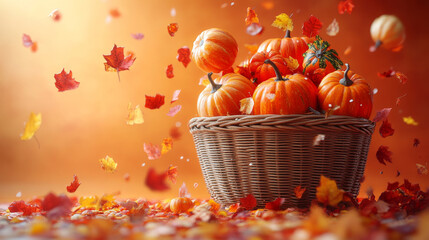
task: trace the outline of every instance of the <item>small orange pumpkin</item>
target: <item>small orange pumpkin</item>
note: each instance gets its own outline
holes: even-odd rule
[[[367,81],[361,76],[352,72],[348,64],[346,64],[346,70],[344,71],[339,70],[325,76],[318,88],[318,100],[320,108],[325,111],[328,111],[338,106],[339,108],[332,113],[336,115],[343,115],[369,119],[372,109],[372,99],[373,93]]]
[[[177,213],[182,213],[186,212],[194,206],[194,204],[190,198],[184,197],[177,197],[179,198],[175,198],[170,201],[170,210],[174,213],[179,214]]]
[[[266,60],[266,63],[271,64],[276,73],[276,77],[267,80],[258,85],[253,95],[254,105],[254,114],[280,114],[284,115],[291,114],[302,114],[308,111],[309,107],[316,108],[317,104],[317,89],[313,82],[308,78],[301,74],[297,73],[283,77],[274,63],[270,60]]]
[[[402,23],[396,16],[392,15],[382,15],[374,20],[371,26],[370,30],[371,36],[375,44],[375,49],[381,46],[389,50],[395,51],[399,51],[402,47],[405,40],[405,32],[404,27]]]
[[[270,64],[265,63],[265,60],[269,59],[274,62],[282,75],[285,75],[291,73],[284,59],[280,53],[273,50],[269,52],[258,52],[254,54],[249,63],[249,70],[251,74],[253,82],[259,84],[268,79],[276,76],[275,72],[273,68]]]
[[[308,50],[308,44],[314,41],[314,38],[302,37],[290,37],[290,30],[287,30],[284,38],[278,38],[268,39],[261,43],[258,49],[258,52],[263,52],[263,51],[267,52],[274,51],[280,52],[281,55],[285,58],[289,58],[289,56],[297,60],[300,66],[293,72],[302,72],[303,54]]]
[[[236,41],[232,35],[220,29],[216,28],[212,28],[204,31],[197,37],[193,44],[192,55],[195,62],[200,69],[206,72],[213,72],[217,73],[229,68],[233,65],[238,51],[238,46]]]
[[[201,117],[224,116],[229,115],[240,115],[240,100],[244,98],[251,97],[255,89],[254,84],[248,79],[240,74],[234,73],[230,73],[220,77],[220,78],[213,80],[211,76],[214,73],[209,73],[208,78],[210,82],[200,94],[198,99],[197,108],[198,115]]]

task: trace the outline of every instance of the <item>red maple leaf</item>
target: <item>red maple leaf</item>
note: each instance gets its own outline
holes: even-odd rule
[[[69,186],[66,187],[67,191],[70,193],[74,193],[80,185],[82,183],[79,183],[77,175],[74,175],[74,179]]]
[[[280,210],[281,206],[285,201],[285,199],[283,198],[276,198],[274,201],[266,203],[265,208],[271,210],[277,211]]]
[[[39,210],[37,206],[34,206],[30,204],[25,203],[25,201],[21,200],[19,201],[14,201],[10,204],[8,208],[10,212],[22,212],[23,214],[23,216],[28,216],[32,214],[34,212],[38,212]]]
[[[392,163],[392,158],[391,160],[392,153],[393,152],[389,151],[389,147],[381,145],[377,151],[376,153],[376,157],[378,161],[382,164],[386,165],[385,161]]]
[[[179,27],[178,24],[179,23],[170,23],[167,27],[168,32],[171,37],[174,37],[175,33],[177,32]]]
[[[303,194],[306,190],[306,188],[302,188],[300,184],[299,186],[295,187],[294,191],[295,195],[298,199],[301,199]]]
[[[63,69],[61,73],[57,74],[54,75],[55,81],[56,79],[55,85],[60,93],[61,92],[68,90],[71,90],[76,88],[79,87],[80,83],[80,82],[75,81],[75,80],[72,76],[72,71],[70,70],[71,71],[67,74],[64,69]]]
[[[343,0],[345,1],[340,1],[338,5],[338,10],[339,14],[344,14],[346,12],[349,14],[351,14],[354,7],[354,5],[352,1],[353,0]]]
[[[392,109],[393,108],[383,108],[383,109],[377,112],[375,118],[374,116],[373,122],[376,122],[386,119]]]
[[[145,99],[146,99],[145,103],[145,107],[151,109],[159,109],[163,104],[164,106],[165,96],[160,94],[156,94],[156,96],[151,96],[145,95]]]
[[[190,52],[191,54],[189,47],[185,46],[177,50],[178,53],[177,58],[178,61],[183,63],[184,67],[186,68],[188,64],[189,64],[191,60],[190,57]]]
[[[174,76],[173,69],[173,65],[171,64],[167,66],[166,73],[167,78],[173,78]]]
[[[58,196],[53,193],[48,193],[44,198],[41,204],[43,210],[47,212],[46,214],[49,219],[54,219],[65,216],[71,213],[71,208],[72,208],[74,204],[70,198],[63,194],[59,195]]]
[[[392,128],[390,122],[389,124],[387,117],[386,120],[384,120],[380,128],[379,127],[379,132],[383,138],[385,138],[389,136],[392,136],[394,133],[394,129]]]
[[[309,19],[305,22],[304,23],[302,28],[303,32],[304,35],[311,38],[311,37],[315,37],[319,32],[322,27],[322,23],[318,18],[311,15]]]
[[[168,176],[167,172],[164,172],[160,174],[156,173],[155,169],[154,168],[150,168],[147,173],[145,183],[147,187],[153,191],[164,191],[169,189],[170,187],[166,184],[167,174]]]
[[[132,55],[128,55],[125,59],[124,56],[124,48],[122,47],[118,47],[117,48],[116,43],[111,51],[111,55],[103,55],[106,61],[105,65],[106,69],[106,71],[109,71],[109,67],[110,67],[116,70],[118,74],[118,78],[120,82],[119,72],[125,70],[129,70],[129,67],[131,67],[135,60]]]
[[[251,210],[257,206],[257,201],[253,194],[248,194],[247,196],[240,199],[240,206],[243,207],[248,210]]]

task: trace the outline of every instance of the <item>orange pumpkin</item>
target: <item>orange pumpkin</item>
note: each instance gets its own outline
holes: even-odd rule
[[[283,77],[274,63],[270,60],[266,60],[266,63],[271,64],[276,73],[276,77],[267,80],[258,85],[253,95],[254,105],[254,114],[302,114],[308,111],[309,107],[316,108],[317,104],[317,88],[310,79],[301,74],[297,73]]]
[[[340,107],[332,113],[335,115],[343,115],[362,118],[369,118],[372,110],[372,99],[373,93],[367,81],[361,76],[352,72],[348,64],[346,64],[346,71],[336,71],[325,76],[318,88],[318,100],[320,108],[325,111],[338,107]]]
[[[254,54],[249,63],[249,70],[251,74],[253,82],[259,84],[268,79],[276,76],[275,72],[273,68],[270,64],[264,62],[268,59],[275,63],[281,74],[284,75],[291,73],[284,59],[280,53],[273,50],[269,52],[258,52]]]
[[[210,82],[202,92],[200,93],[197,106],[198,115],[201,117],[224,116],[229,115],[240,115],[240,100],[244,98],[251,97],[255,89],[254,85],[248,78],[236,73],[230,73],[220,77],[220,78],[213,80],[212,77],[212,73],[208,73],[208,78]]]
[[[302,72],[303,54],[308,50],[308,44],[314,41],[314,38],[302,37],[291,37],[288,29],[284,38],[278,38],[268,39],[261,43],[258,49],[258,52],[263,52],[263,51],[267,52],[274,51],[280,52],[280,53],[284,58],[288,58],[290,56],[297,60],[300,66],[293,72]]]
[[[177,197],[179,198],[175,198],[170,201],[170,210],[174,213],[179,214],[177,213],[182,213],[186,212],[194,206],[194,204],[190,198],[184,197]]]
[[[229,68],[233,65],[238,51],[238,46],[236,41],[232,35],[220,29],[216,28],[212,28],[204,31],[197,37],[193,44],[192,55],[195,62],[200,69],[206,72],[213,72],[217,73]]]
[[[335,50],[330,48],[330,44],[326,41],[322,40],[319,36],[316,36],[316,39],[313,43],[309,44],[309,48],[304,54],[303,71],[306,76],[310,77],[316,86],[318,86],[323,77],[332,72],[336,70],[340,69],[343,64],[341,60],[338,58],[338,54]]]
[[[370,30],[371,36],[375,44],[375,49],[381,46],[389,50],[395,51],[399,51],[402,47],[405,40],[405,32],[404,27],[402,23],[396,16],[392,15],[382,15],[374,20],[371,26]]]

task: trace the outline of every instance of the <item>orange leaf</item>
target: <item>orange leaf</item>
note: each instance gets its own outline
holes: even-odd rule
[[[173,166],[171,164],[167,171],[167,175],[171,182],[175,184],[176,183],[176,179],[178,174],[177,166]]]
[[[177,32],[179,27],[178,24],[179,23],[170,23],[167,27],[168,32],[171,37],[174,37],[175,33]]]
[[[161,154],[165,154],[166,153],[172,149],[173,139],[170,137],[166,138],[164,138],[162,142],[162,147]]]
[[[183,63],[183,64],[186,69],[187,65],[191,62],[190,56],[190,52],[191,54],[189,47],[185,46],[177,50],[178,53],[177,57],[176,57],[178,61]]]
[[[251,54],[255,54],[257,51],[259,47],[259,45],[255,44],[244,44],[244,46]]]
[[[74,175],[74,179],[69,186],[66,187],[67,191],[70,193],[74,193],[80,185],[82,183],[79,183],[77,176],[78,175]]]
[[[294,191],[295,195],[297,198],[297,199],[301,199],[303,194],[306,190],[306,188],[302,188],[300,184],[299,186],[295,187]]]
[[[169,173],[165,172],[159,174],[154,170],[156,169],[150,168],[147,173],[145,183],[147,187],[154,191],[164,191],[169,189],[170,188],[166,183],[165,181]]]
[[[320,185],[316,188],[317,192],[316,193],[317,200],[322,203],[333,207],[337,206],[338,203],[342,201],[344,192],[343,190],[338,189],[336,182],[322,175],[321,176],[320,181]]]
[[[246,26],[247,26],[253,23],[259,23],[259,20],[256,13],[252,8],[248,7],[247,10],[247,15],[245,19]]]

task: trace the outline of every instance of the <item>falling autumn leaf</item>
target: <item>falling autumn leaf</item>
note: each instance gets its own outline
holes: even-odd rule
[[[332,23],[328,26],[326,30],[326,34],[329,36],[336,36],[338,34],[339,30],[339,25],[335,18]]]
[[[339,14],[343,14],[347,12],[349,14],[351,14],[354,7],[352,0],[343,0],[338,3],[338,10]]]
[[[166,74],[167,78],[173,78],[174,76],[173,69],[173,65],[171,64],[169,64],[166,69]]]
[[[250,210],[254,209],[257,205],[257,201],[253,194],[248,194],[247,196],[240,199],[240,206],[246,209],[246,210]]]
[[[30,203],[25,203],[25,201],[21,200],[17,201],[13,201],[8,207],[9,212],[13,213],[16,212],[22,212],[23,217],[24,216],[28,216],[32,215],[32,213],[40,211],[38,207],[34,205],[28,204]]]
[[[391,160],[392,153],[393,152],[389,151],[389,147],[381,145],[378,149],[376,153],[376,157],[379,162],[384,165],[386,165],[386,163],[385,161],[392,163],[392,158]]]
[[[266,203],[265,208],[270,210],[277,211],[281,210],[281,206],[284,204],[285,200],[285,198],[276,198],[274,201]]]
[[[353,47],[349,46],[344,50],[344,54],[345,56],[350,54],[352,49],[352,48]]]
[[[173,93],[172,100],[171,99],[170,103],[174,103],[175,102],[179,99],[179,95],[181,91],[180,88],[179,90],[175,90]]]
[[[56,79],[55,85],[60,93],[61,92],[68,90],[76,89],[80,84],[80,82],[75,81],[75,80],[72,76],[72,71],[70,70],[71,71],[67,74],[63,68],[62,72],[54,75],[55,81]]]
[[[301,185],[298,185],[298,186],[294,188],[294,192],[297,199],[301,199],[303,194],[306,190],[306,188],[302,188]]]
[[[426,166],[422,165],[417,163],[416,165],[417,169],[417,173],[420,175],[428,175],[428,170]]]
[[[276,27],[284,31],[293,31],[293,22],[291,18],[286,14],[284,13],[280,13],[282,14],[277,15],[275,19],[272,24],[273,27]]]
[[[33,45],[33,41],[32,41],[30,36],[26,34],[23,34],[22,40],[23,42],[23,46],[29,48],[27,47],[31,47]]]
[[[392,109],[393,108],[384,108],[382,109],[376,113],[376,115],[373,120],[373,122],[376,122],[384,120],[388,117],[389,114]]]
[[[408,117],[403,117],[404,124],[405,122],[407,125],[418,126],[418,122],[417,122],[413,119],[414,118],[410,116]]]
[[[169,136],[170,134],[170,138],[171,136],[173,140],[180,140],[181,134],[182,136],[181,132],[180,132],[178,127],[174,126],[170,129]]]
[[[103,55],[106,61],[105,65],[105,69],[107,72],[109,68],[112,68],[116,70],[118,74],[118,78],[120,82],[119,72],[125,70],[129,70],[129,68],[134,62],[136,58],[135,57],[134,59],[132,55],[128,55],[125,59],[124,56],[124,48],[122,47],[117,47],[115,43],[114,46],[112,50],[111,51],[111,55]]]
[[[420,145],[420,140],[416,138],[414,138],[413,143],[413,147],[418,147],[419,143]]]
[[[25,126],[24,132],[21,136],[21,140],[29,140],[34,136],[35,132],[39,129],[41,125],[42,119],[41,113],[36,114],[32,113],[30,113],[29,119]]]
[[[161,154],[164,154],[168,152],[172,149],[173,141],[173,139],[169,137],[168,138],[164,138],[162,142]]]
[[[383,122],[380,128],[379,127],[379,132],[382,137],[385,138],[389,136],[392,136],[394,133],[394,129],[392,128],[390,122],[389,124],[387,117]]]
[[[154,168],[150,168],[147,173],[145,183],[147,187],[153,191],[164,191],[169,189],[170,188],[167,184],[166,182],[167,176],[167,172],[159,173],[161,174],[156,173],[155,169]]]
[[[131,34],[132,37],[137,40],[142,40],[144,37],[145,36],[141,33],[136,33],[134,34],[135,33]]]
[[[47,16],[49,17],[53,20],[57,22],[58,21],[60,20],[62,15],[61,14],[59,10],[60,9],[55,9]]]
[[[318,18],[311,15],[309,19],[305,22],[304,23],[302,28],[303,34],[304,35],[311,38],[312,37],[314,37],[319,34],[319,32],[322,27],[322,23]]]
[[[106,156],[106,157],[99,160],[100,163],[103,170],[104,170],[111,173],[115,172],[116,168],[117,168],[117,164],[114,160],[114,159],[108,156]]]
[[[404,74],[401,72],[396,72],[395,75],[395,77],[399,80],[401,84],[406,84],[408,80],[408,77]]]
[[[298,60],[290,56],[288,58],[284,58],[285,61],[289,70],[293,72],[294,71],[299,67],[299,63]]]
[[[344,192],[343,190],[338,189],[336,182],[322,175],[321,176],[320,180],[320,184],[316,189],[316,194],[317,200],[321,203],[334,207],[338,205],[337,204],[343,200],[343,196]]]
[[[250,98],[244,98],[240,100],[240,112],[243,114],[248,115],[252,113],[253,112],[254,102],[252,97],[248,97]]]
[[[179,49],[178,49],[177,53],[178,53],[177,57],[176,57],[178,61],[183,63],[183,64],[186,69],[187,65],[191,62],[190,56],[190,52],[191,54],[189,47],[185,46]]]
[[[156,96],[151,96],[145,95],[145,99],[146,99],[145,103],[145,107],[151,109],[158,109],[162,106],[164,105],[165,97],[166,96],[159,94],[154,95]]]
[[[247,26],[253,23],[259,23],[259,20],[255,11],[250,7],[248,7],[247,10],[247,15],[245,19],[245,22],[246,26]]]
[[[170,165],[167,171],[167,175],[170,180],[173,184],[176,184],[177,180],[176,180],[178,173],[177,166],[174,166]]]
[[[157,145],[150,143],[144,143],[144,150],[148,157],[148,159],[153,160],[157,159],[161,157],[161,149],[159,145]]]
[[[118,9],[114,8],[116,9],[112,9],[109,11],[109,15],[113,18],[119,18],[121,15]]]
[[[182,106],[181,105],[177,105],[172,107],[171,107],[168,113],[167,112],[167,116],[173,117],[181,110]]]
[[[179,189],[179,197],[185,197],[189,198],[191,197],[190,193],[189,193],[185,183],[183,182],[180,188]]]
[[[257,44],[244,44],[244,47],[248,50],[250,54],[255,54],[257,51],[259,47],[259,45]]]
[[[140,124],[144,123],[143,113],[142,112],[138,104],[137,106],[136,104],[135,108],[133,108],[131,102],[128,105],[128,115],[126,120],[126,124],[129,125]]]
[[[175,33],[177,32],[179,27],[178,24],[179,23],[170,23],[167,27],[168,32],[171,37],[174,37]]]
[[[74,178],[70,185],[66,187],[67,191],[70,193],[74,193],[80,185],[82,183],[79,183],[77,175],[74,175]]]

